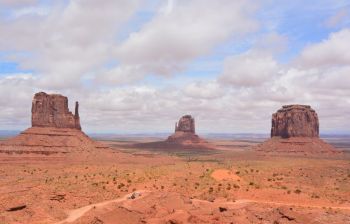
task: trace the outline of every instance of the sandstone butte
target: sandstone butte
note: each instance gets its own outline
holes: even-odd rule
[[[43,92],[35,93],[32,103],[32,127],[22,132],[18,136],[9,139],[0,143],[0,153],[17,154],[39,154],[48,155],[60,153],[78,152],[81,151],[87,152],[97,148],[105,148],[105,147],[89,138],[81,129],[79,113],[79,105],[76,101],[75,108],[75,114],[69,111],[68,106],[68,98],[58,94],[47,94]]]
[[[256,150],[259,152],[272,153],[310,154],[329,153],[337,153],[337,150],[333,147],[319,138],[319,120],[316,111],[307,105],[287,105],[284,106],[272,115],[271,136],[272,138],[257,146]]]
[[[79,104],[77,101],[75,104],[75,113],[74,115],[69,111],[68,106],[68,98],[64,96],[57,94],[47,94],[43,92],[35,93],[32,103],[32,127],[45,127],[64,128],[68,128],[81,130],[79,112]]]
[[[165,141],[145,143],[135,144],[139,147],[150,148],[174,149],[210,149],[214,149],[215,147],[203,139],[198,136],[195,132],[195,122],[194,118],[190,115],[183,115],[179,121],[175,123],[175,130],[174,134],[170,135]]]
[[[195,122],[194,118],[190,115],[183,115],[177,123],[175,123],[175,133],[168,137],[166,141],[170,143],[183,144],[195,144],[203,142],[206,142],[202,139],[195,133]]]

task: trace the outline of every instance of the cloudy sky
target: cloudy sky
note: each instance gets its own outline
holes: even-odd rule
[[[317,0],[313,1],[297,0],[146,0],[56,0],[0,0],[0,130],[20,130],[30,126],[31,100],[35,92],[60,93],[69,97],[71,109],[75,100],[80,101],[80,111],[83,129],[88,132],[145,133],[172,131],[175,121],[185,114],[192,114],[196,119],[198,133],[269,133],[271,114],[285,104],[309,104],[319,113],[322,133],[350,133],[350,0]]]

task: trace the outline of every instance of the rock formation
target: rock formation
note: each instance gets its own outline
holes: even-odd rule
[[[191,115],[186,115],[182,117],[181,117],[178,123],[176,121],[175,126],[175,132],[179,132],[179,131],[183,132],[187,132],[195,134],[195,122]]]
[[[104,148],[106,147],[92,140],[83,132],[81,130],[79,114],[79,105],[76,101],[74,115],[68,110],[68,98],[58,94],[47,94],[43,92],[35,93],[32,103],[32,127],[24,131],[17,136],[0,143],[0,153],[15,154],[39,154],[48,155],[60,153],[66,154],[72,152],[88,152],[97,148]]]
[[[64,96],[57,94],[47,94],[43,92],[35,93],[32,103],[32,127],[46,127],[65,128],[69,128],[81,130],[79,114],[78,109],[79,104],[76,101],[75,108],[75,113],[74,115],[69,111],[68,106],[68,98]]]
[[[330,145],[319,138],[319,122],[317,114],[309,105],[285,105],[275,113],[272,116],[271,139],[268,140],[256,147],[256,151],[267,153],[294,153],[301,154],[337,153],[337,151]]]
[[[180,120],[175,125],[175,133],[172,135],[168,137],[167,142],[183,144],[190,144],[203,142],[203,140],[199,138],[199,136],[195,134],[195,123],[194,118],[190,115],[185,115],[180,118]]]
[[[195,122],[194,118],[190,115],[183,115],[180,119],[175,125],[175,133],[169,136],[165,141],[155,142],[136,144],[135,146],[137,147],[157,149],[157,148],[164,149],[214,149],[215,147],[204,140],[198,136],[195,132]]]
[[[283,138],[298,137],[319,137],[319,123],[317,114],[310,106],[304,105],[288,105],[284,106],[272,115],[272,120],[271,137],[279,136]]]

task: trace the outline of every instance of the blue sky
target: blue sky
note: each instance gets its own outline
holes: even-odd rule
[[[1,100],[0,129],[20,129],[30,126],[30,107],[32,95],[38,91],[60,93],[68,96],[71,102],[78,100],[81,104],[83,129],[93,132],[116,132],[120,133],[161,132],[171,130],[174,122],[183,114],[191,114],[197,117],[198,132],[246,132],[269,133],[271,114],[284,104],[297,103],[309,104],[318,111],[321,121],[321,133],[349,133],[349,90],[342,88],[344,82],[350,81],[349,75],[350,59],[348,55],[349,44],[345,41],[350,32],[350,2],[343,0],[299,1],[203,0],[170,0],[166,1],[154,0],[145,2],[137,0],[97,1],[93,0],[53,1],[42,1],[32,0],[18,1],[0,0],[0,94],[9,96],[9,100]]]

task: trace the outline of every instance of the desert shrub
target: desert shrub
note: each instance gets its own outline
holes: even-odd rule
[[[300,189],[296,189],[294,192],[294,193],[299,194],[301,193],[301,190]]]
[[[319,196],[313,193],[311,196],[311,198],[321,198]]]

